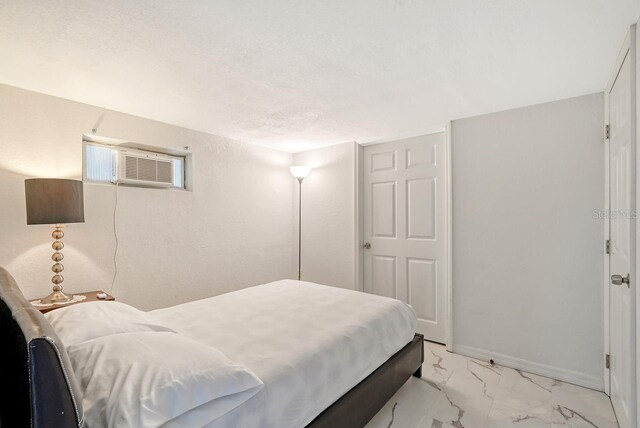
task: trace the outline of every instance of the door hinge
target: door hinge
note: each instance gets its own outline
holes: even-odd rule
[[[610,125],[608,124],[606,125],[605,126],[604,132],[605,136],[605,140],[609,140],[610,138]]]
[[[606,354],[605,357],[605,365],[606,369],[610,369],[610,354]]]
[[[605,250],[606,254],[611,254],[611,242],[610,240],[606,240],[605,246]]]

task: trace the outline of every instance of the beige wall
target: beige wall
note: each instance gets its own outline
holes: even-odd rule
[[[294,256],[293,202],[294,182],[288,171],[292,155],[58,98],[0,85],[0,222],[3,226],[0,265],[11,272],[28,299],[46,295],[50,291],[51,240],[48,226],[26,226],[23,179],[30,177],[82,178],[82,134],[90,132],[99,117],[104,116],[97,134],[145,144],[177,149],[190,145],[194,163],[194,192],[123,187],[119,187],[118,228],[120,243],[117,259],[119,270],[114,292],[118,299],[144,309],[163,307],[295,275]],[[71,292],[99,289],[109,291],[113,273],[114,237],[113,230],[115,186],[85,183],[85,224],[71,224],[65,231],[65,289]],[[315,186],[312,178],[308,187]]]
[[[598,389],[603,389],[603,238],[604,225],[602,219],[594,217],[594,210],[603,209],[604,193],[604,160],[602,131],[604,112],[603,93],[589,95],[460,120],[452,121],[453,252],[453,351],[484,359],[492,358],[508,366]]]

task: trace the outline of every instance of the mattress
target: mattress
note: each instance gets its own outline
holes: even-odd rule
[[[339,398],[365,378],[413,339],[416,325],[415,313],[410,306],[400,301],[374,295],[301,281],[282,280],[210,298],[153,311],[152,315],[181,334],[221,350],[226,356],[248,367],[264,382],[265,386],[258,394],[221,417],[208,422],[207,427],[241,427],[245,428],[272,427],[284,428],[304,427]],[[170,426],[193,426],[196,421],[206,420],[206,404],[185,414],[172,422]]]

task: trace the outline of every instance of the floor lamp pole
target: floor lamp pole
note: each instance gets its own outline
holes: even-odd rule
[[[301,280],[301,222],[302,208],[301,204],[302,200],[302,185],[303,177],[297,177],[299,184],[299,216],[298,239],[298,280]]]
[[[302,224],[302,183],[305,177],[307,177],[311,171],[311,168],[307,166],[292,166],[289,168],[292,175],[297,179],[299,184],[298,219],[298,280],[301,280],[301,262]]]

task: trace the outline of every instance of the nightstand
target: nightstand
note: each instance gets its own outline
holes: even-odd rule
[[[98,290],[95,291],[84,292],[80,293],[76,293],[75,296],[85,296],[85,299],[75,302],[63,304],[46,305],[46,306],[35,305],[34,302],[39,302],[41,299],[36,299],[30,300],[30,304],[31,303],[43,314],[59,308],[71,306],[77,304],[89,302],[102,301],[113,301],[116,299],[114,297],[106,293],[105,293],[107,297],[104,299],[98,299],[97,294],[105,292]]]

